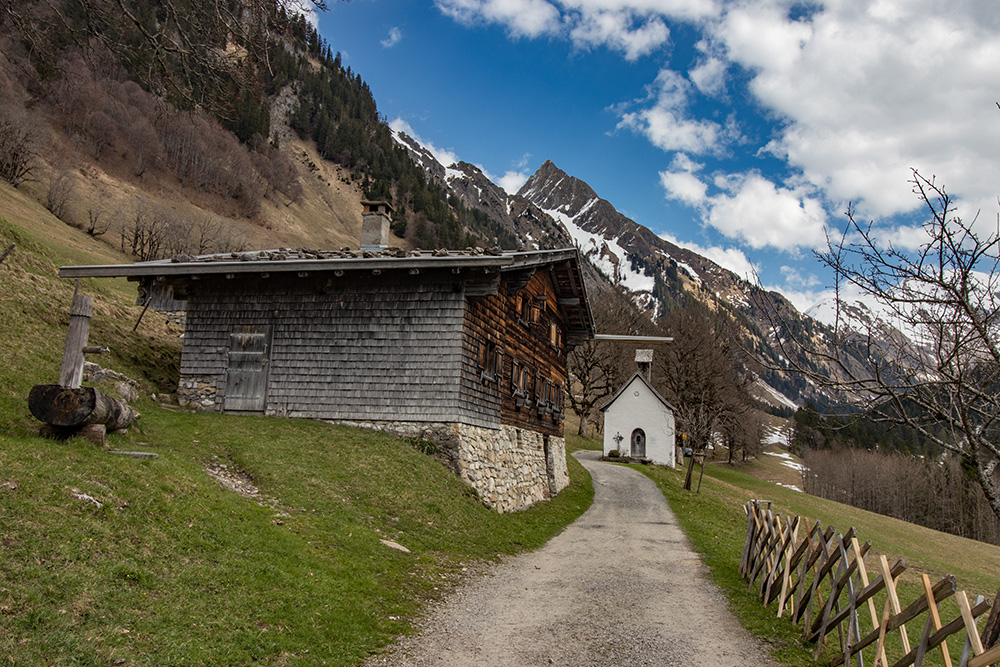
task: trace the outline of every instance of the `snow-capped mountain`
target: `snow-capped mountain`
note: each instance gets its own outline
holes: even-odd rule
[[[513,196],[492,182],[479,168],[464,162],[441,166],[433,154],[409,136],[397,131],[394,138],[429,175],[466,206],[513,234],[522,248],[550,248],[577,245],[587,261],[583,267],[590,292],[603,291],[609,284],[622,288],[632,301],[655,318],[676,305],[694,300],[729,309],[762,361],[761,379],[768,389],[761,394],[774,405],[804,404],[808,400],[824,405],[832,398],[796,375],[777,370],[792,363],[782,353],[778,342],[793,337],[822,342],[828,330],[825,325],[800,313],[780,294],[766,291],[691,250],[674,245],[620,213],[585,182],[567,174],[547,160]],[[772,331],[769,313],[781,322],[778,333]]]

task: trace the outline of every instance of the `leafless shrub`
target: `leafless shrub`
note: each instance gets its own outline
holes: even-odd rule
[[[40,138],[36,123],[32,120],[23,106],[15,102],[9,100],[0,104],[0,177],[16,187],[30,176],[35,167],[39,151]]]
[[[122,220],[120,224],[121,240],[121,248],[123,252],[129,252],[140,261],[146,261],[162,258],[168,235],[168,221],[163,208],[146,200],[137,198],[132,209]]]
[[[59,170],[50,179],[45,206],[53,215],[61,220],[66,221],[68,205],[75,197],[77,180],[69,170]]]
[[[111,217],[102,203],[96,202],[89,203],[86,210],[87,218],[87,222],[84,231],[91,236],[96,237],[100,236],[108,232],[111,226]]]

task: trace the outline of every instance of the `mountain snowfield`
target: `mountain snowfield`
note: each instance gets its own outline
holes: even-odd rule
[[[774,340],[767,311],[778,313],[781,326],[791,326],[799,334],[821,342],[832,338],[826,325],[800,313],[789,300],[744,279],[698,253],[670,242],[622,214],[585,183],[561,170],[549,160],[544,162],[513,195],[497,185],[479,168],[463,161],[443,165],[439,158],[450,159],[455,157],[426,146],[396,127],[392,137],[431,178],[462,202],[467,209],[476,211],[515,237],[521,247],[535,249],[577,246],[586,261],[584,269],[595,289],[602,282],[621,287],[636,305],[658,317],[666,309],[691,299],[708,304],[713,302],[728,305],[747,332],[762,360],[761,388],[754,394],[774,406],[794,408],[813,400],[817,405],[838,400],[821,388],[780,369],[790,367]],[[799,358],[806,366],[815,362]],[[822,317],[822,310],[812,317]]]

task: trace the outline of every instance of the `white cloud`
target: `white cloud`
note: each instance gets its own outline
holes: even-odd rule
[[[652,105],[638,111],[623,113],[617,128],[628,128],[645,136],[656,146],[666,151],[685,151],[698,154],[713,152],[718,149],[723,129],[715,122],[691,118],[687,109],[689,93],[693,87],[683,76],[669,69],[663,69],[649,91]]]
[[[570,30],[570,38],[577,46],[594,46],[605,45],[622,52],[627,60],[633,61],[652,52],[667,43],[670,35],[669,29],[661,18],[655,17],[647,20],[638,27],[633,28],[634,18],[628,13],[617,11],[598,11],[584,14]]]
[[[996,82],[1000,77],[1000,16],[993,1],[974,0],[946,5],[930,0],[885,0],[875,3],[860,0],[829,0],[806,21],[791,21],[777,3],[749,3],[730,9],[722,20],[708,27],[713,39],[733,60],[754,73],[750,88],[764,106],[780,114],[788,123],[775,145],[778,153],[834,201],[861,200],[877,215],[891,215],[917,209],[908,181],[911,166],[935,175],[969,202],[968,208],[996,207],[996,174],[1000,169],[1000,133],[994,131],[1000,121],[995,104]]]
[[[665,171],[660,173],[660,180],[668,198],[680,201],[692,207],[698,207],[704,204],[706,200],[707,185],[691,172],[687,171]]]
[[[758,273],[755,266],[739,248],[725,248],[718,246],[703,246],[694,242],[682,241],[668,233],[664,233],[659,236],[669,242],[692,251],[731,271],[742,278],[750,280]]]
[[[580,48],[608,47],[630,60],[655,52],[680,34],[679,23],[696,32],[695,50],[688,64],[672,57],[688,77],[664,68],[649,88],[649,96],[620,108],[618,127],[635,131],[660,149],[722,158],[743,150],[752,138],[735,132],[733,122],[719,120],[732,111],[739,122],[757,113],[762,135],[748,152],[762,158],[772,156],[785,163],[785,182],[749,175],[747,164],[728,167],[736,176],[714,183],[694,170],[673,166],[659,176],[668,196],[699,207],[705,221],[731,238],[744,240],[753,247],[812,247],[823,243],[824,202],[836,216],[843,202],[851,201],[873,218],[917,212],[922,205],[911,193],[910,168],[944,182],[966,221],[978,216],[984,226],[995,227],[1000,189],[1000,112],[996,107],[1000,77],[1000,17],[995,0],[827,0],[813,4],[778,0],[434,0],[442,12],[462,22],[502,24],[513,37],[553,37],[567,40]],[[903,229],[896,242],[910,248],[917,236]],[[737,81],[748,81],[750,99],[735,96]]]
[[[389,127],[394,131],[404,133],[411,137],[430,152],[441,165],[448,167],[460,161],[457,155],[450,149],[443,149],[418,136],[409,123],[399,117],[389,123]]]
[[[560,10],[552,4],[543,0],[435,0],[435,4],[442,13],[466,25],[474,25],[480,23],[495,23],[505,26],[512,36],[532,38],[559,32],[561,24]]]
[[[388,36],[379,43],[385,48],[391,48],[400,42],[403,36],[401,30],[397,27],[392,27],[389,32]]]
[[[727,180],[723,185],[729,191],[710,197],[705,222],[729,238],[742,240],[754,248],[773,247],[783,249],[792,249],[800,247],[821,247],[825,242],[826,213],[820,201],[801,189],[795,190],[777,186],[759,174],[751,172]]]
[[[516,171],[512,170],[506,172],[503,176],[498,179],[492,179],[509,194],[514,194],[521,188],[531,175],[531,172],[525,171]]]
[[[724,91],[726,70],[728,66],[724,60],[714,57],[708,57],[701,62],[689,72],[689,77],[699,91],[707,95],[719,95]]]

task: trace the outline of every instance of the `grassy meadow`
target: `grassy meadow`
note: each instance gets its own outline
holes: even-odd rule
[[[870,540],[873,544],[864,561],[872,579],[876,577],[878,554],[885,554],[892,564],[901,555],[909,566],[900,578],[899,591],[903,606],[923,594],[919,575],[926,572],[934,583],[947,574],[956,575],[959,590],[966,590],[974,604],[977,593],[993,599],[1000,586],[1000,547],[931,530],[788,489],[743,472],[745,468],[757,474],[781,475],[768,456],[747,466],[706,465],[700,493],[683,491],[684,472],[646,466],[637,466],[660,486],[686,534],[711,570],[713,579],[729,598],[731,607],[745,627],[768,642],[776,658],[787,667],[827,664],[836,652],[837,633],[830,634],[820,662],[813,662],[814,645],[802,640],[802,626],[792,624],[787,617],[777,618],[777,603],[763,607],[755,591],[750,591],[738,570],[746,532],[746,516],[742,507],[750,499],[771,500],[774,511],[788,517],[797,515],[832,526],[841,534],[856,526],[860,543]],[[886,638],[891,663],[902,654],[898,633]],[[953,599],[940,605],[944,624],[960,615]],[[923,630],[923,617],[908,627],[911,642],[915,647]],[[871,630],[867,609],[860,612],[862,635]],[[942,664],[939,652],[929,653],[925,664]],[[884,594],[876,596],[878,614],[883,611]],[[956,662],[962,647],[952,645],[951,653]],[[870,649],[865,656],[872,663]]]
[[[516,514],[500,516],[485,508],[468,488],[415,443],[375,433],[304,420],[191,413],[151,398],[175,390],[181,331],[150,312],[140,322],[134,286],[123,280],[84,280],[79,289],[95,297],[90,343],[112,348],[98,363],[139,380],[143,391],[136,406],[144,417],[127,435],[109,435],[109,449],[154,452],[158,457],[147,461],[116,455],[82,440],[57,442],[40,438],[25,401],[32,384],[56,382],[74,283],[56,277],[58,265],[128,262],[115,248],[64,225],[19,191],[0,185],[0,252],[14,242],[16,247],[0,269],[0,601],[0,663],[17,665],[355,665],[410,627],[428,600],[444,595],[484,562],[541,545],[587,509],[594,495],[586,471],[570,457],[571,486],[553,500]],[[699,494],[683,492],[681,472],[640,466],[659,485],[741,621],[769,643],[783,665],[810,665],[812,647],[802,642],[799,629],[761,606],[736,572],[745,534],[744,502],[752,497],[774,501],[777,512],[801,514],[843,531],[856,525],[862,542],[871,538],[875,552],[909,559],[902,596],[908,600],[918,594],[916,572],[957,575],[961,588],[992,597],[1000,583],[1000,548],[942,534],[789,490],[764,480],[793,483],[795,475],[771,456],[742,466],[709,465]],[[569,449],[600,449],[600,441],[567,436]]]
[[[571,459],[571,486],[555,499],[520,513],[501,516],[485,508],[470,490],[440,463],[418,451],[422,445],[367,431],[302,420],[191,413],[152,400],[152,395],[175,391],[181,331],[150,311],[133,333],[140,314],[133,285],[124,280],[83,280],[79,289],[95,297],[89,342],[112,348],[95,362],[139,380],[143,390],[136,407],[144,416],[126,435],[109,435],[108,449],[157,453],[151,461],[116,455],[81,439],[59,442],[39,438],[25,400],[32,385],[57,381],[74,282],[57,278],[58,265],[129,261],[114,248],[61,223],[21,192],[0,185],[0,250],[17,245],[0,269],[0,503],[0,653],[10,665],[356,665],[410,625],[427,600],[440,596],[485,561],[541,545],[587,508],[593,496],[587,473]],[[382,539],[403,546],[407,552],[385,545]],[[210,471],[244,494],[219,482]]]

